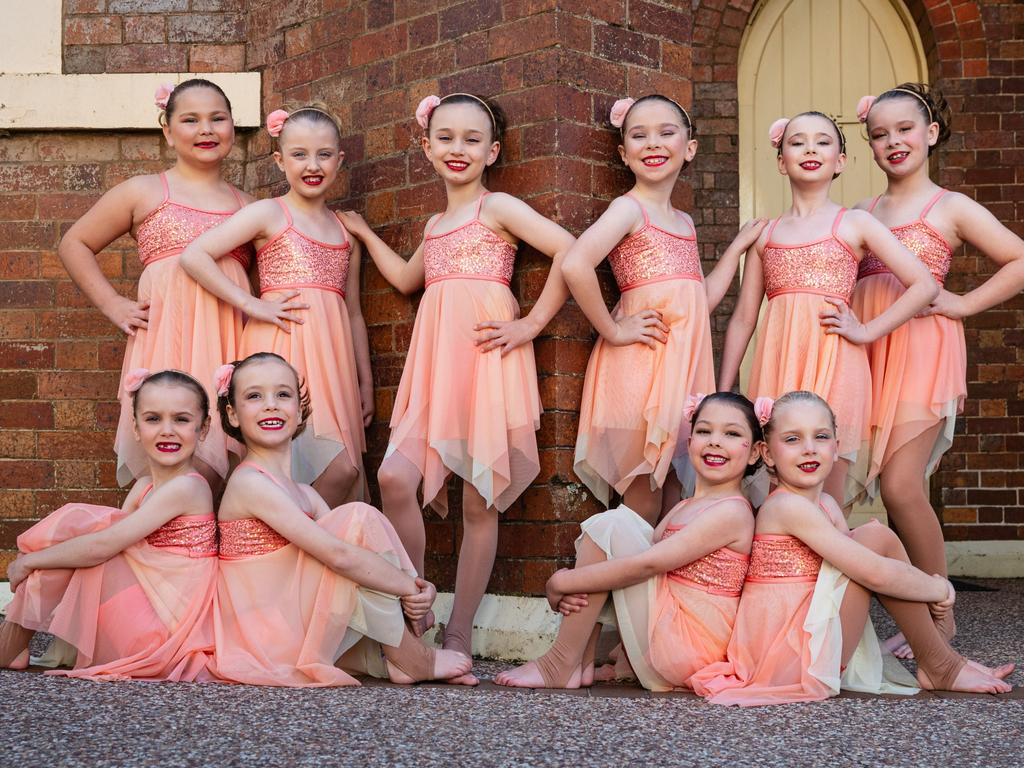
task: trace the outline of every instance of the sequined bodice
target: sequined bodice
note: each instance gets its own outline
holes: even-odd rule
[[[608,255],[608,260],[620,292],[647,283],[672,278],[703,280],[696,238],[676,235],[646,223],[644,227],[623,239]]]
[[[723,547],[681,567],[668,572],[668,578],[702,589],[712,594],[728,596],[740,596],[750,558],[746,556]],[[661,540],[681,530],[683,526],[667,526]]]
[[[213,514],[180,516],[170,520],[146,537],[146,542],[155,547],[186,549],[189,557],[209,557],[218,555],[217,534],[217,525]]]
[[[262,521],[255,518],[244,518],[217,522],[220,538],[219,553],[221,558],[230,559],[259,556],[273,552],[289,544],[288,540]]]
[[[766,581],[816,581],[822,559],[799,539],[784,535],[761,534],[754,537],[746,580],[755,582]]]
[[[348,241],[340,245],[327,244],[307,237],[290,226],[276,236],[257,253],[257,262],[261,294],[284,288],[313,287],[334,291],[344,296],[348,276],[351,245]]]
[[[449,232],[438,235],[428,235],[425,240],[423,254],[426,286],[440,280],[456,278],[486,279],[509,285],[512,277],[517,248],[499,236],[475,218],[468,223]]]
[[[849,301],[857,278],[858,262],[854,255],[834,236],[814,243],[796,246],[780,246],[769,243],[765,246],[762,258],[765,291],[769,300],[782,293],[812,293],[835,297]]]
[[[907,224],[892,228],[893,235],[927,267],[938,283],[943,284],[951,265],[952,251],[945,240],[921,219]],[[890,273],[889,268],[880,260],[870,252],[866,252],[860,264],[858,278],[862,278],[870,275]]]

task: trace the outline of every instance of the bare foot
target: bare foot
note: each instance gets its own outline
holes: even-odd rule
[[[981,670],[969,662],[962,667],[949,688],[944,690],[964,692],[997,694],[1009,692],[1013,688],[1008,683]],[[937,690],[925,670],[919,667],[917,673],[917,678],[922,688],[926,690]]]
[[[895,635],[880,643],[883,652],[887,652],[900,659],[914,659],[914,654],[901,631]]]
[[[464,654],[454,651],[441,649],[435,652],[432,677],[428,679],[452,682],[462,676],[466,675],[472,667],[472,659]],[[397,684],[410,685],[420,681],[416,680],[393,664],[390,660],[387,661],[388,676],[390,681]]]
[[[410,629],[415,637],[421,637],[435,625],[435,617],[432,610],[428,610],[424,617],[414,622],[409,623]]]
[[[1010,675],[1015,669],[1015,663],[1010,663],[1004,664],[994,667],[989,667],[968,659],[967,664],[982,672],[999,679],[1004,679]]]
[[[539,668],[535,662],[531,661],[513,669],[503,671],[495,677],[495,684],[511,687],[536,688],[543,688],[547,687]],[[581,669],[577,666],[564,688],[569,689],[576,689],[580,687],[581,681]]]
[[[595,678],[595,666],[593,662],[582,665],[580,685],[582,687],[590,687],[593,685]]]
[[[609,682],[616,679],[616,674],[615,665],[611,663],[595,668],[593,671],[593,679],[596,681],[605,682]]]

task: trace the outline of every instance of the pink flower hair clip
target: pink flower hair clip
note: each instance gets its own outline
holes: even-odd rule
[[[707,395],[703,393],[697,393],[688,395],[683,410],[683,415],[686,422],[691,423],[701,403]]]
[[[216,393],[218,397],[223,397],[228,394],[235,367],[234,365],[229,363],[223,365],[216,369],[214,376],[214,385]]]
[[[138,391],[146,380],[150,375],[149,369],[143,368],[137,368],[129,371],[125,376],[123,383],[123,389],[126,394],[132,394]]]
[[[865,95],[859,100],[856,108],[856,112],[858,119],[861,123],[866,123],[870,110],[878,97],[871,95]]]
[[[158,86],[154,94],[154,104],[161,110],[166,110],[171,95],[176,86],[174,83],[167,82]]]
[[[279,137],[283,129],[284,124],[291,115],[283,109],[279,109],[272,112],[267,116],[266,123],[266,128],[269,135],[274,138]]]
[[[789,119],[784,117],[773,122],[769,129],[768,134],[770,143],[773,148],[778,149],[781,145],[785,130],[788,125]]]
[[[759,423],[762,428],[770,421],[774,405],[775,400],[769,397],[757,397],[754,403],[754,409],[755,415]]]
[[[421,128],[426,130],[429,124],[430,117],[435,108],[440,105],[441,99],[436,95],[428,95],[422,99],[416,109],[415,114],[416,121]]]
[[[633,98],[624,98],[616,101],[611,108],[609,116],[609,120],[612,126],[621,129],[624,123],[626,115],[635,102]]]

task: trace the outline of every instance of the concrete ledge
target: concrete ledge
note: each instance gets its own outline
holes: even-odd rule
[[[1024,578],[1024,541],[964,541],[964,542],[946,542],[946,551],[949,574],[953,576],[984,578]]]

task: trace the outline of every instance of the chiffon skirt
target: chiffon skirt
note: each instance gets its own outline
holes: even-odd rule
[[[869,426],[871,411],[871,380],[865,348],[833,334],[826,334],[819,321],[819,313],[830,306],[821,295],[806,293],[785,293],[774,297],[768,301],[758,333],[748,395],[752,401],[761,396],[776,398],[790,391],[803,390],[814,392],[828,402],[836,417],[840,456],[851,464],[846,481],[845,499],[837,499],[842,506],[861,496],[867,483]]]
[[[672,579],[663,573],[631,587],[615,590],[600,619],[601,623],[617,627],[632,670],[641,684],[648,690],[660,691],[691,687],[690,678],[699,670],[724,659],[740,598],[716,595]],[[581,523],[583,533],[577,543],[578,548],[584,536],[589,537],[611,559],[641,554],[652,546],[654,528],[625,505],[593,516]]]
[[[291,543],[270,553],[233,559],[222,557],[214,604],[216,650],[210,668],[221,681],[273,686],[311,687],[360,685],[349,673],[364,673],[387,676],[379,645],[399,646],[406,627],[399,598],[362,587],[335,572]],[[316,522],[328,533],[348,543],[375,552],[412,577],[416,573],[393,527],[379,511],[359,501],[336,507]]]
[[[683,425],[683,409],[689,394],[715,392],[709,314],[703,282],[687,279],[670,279],[646,284],[623,292],[615,313],[628,316],[646,309],[657,309],[670,330],[667,342],[652,349],[641,343],[613,347],[602,338],[597,341],[589,361],[584,384],[574,465],[575,472],[604,504],[608,505],[612,489],[621,495],[637,477],[647,475],[652,492],[663,485],[676,453],[677,443],[685,444],[690,425]]]
[[[124,397],[123,382],[126,374],[134,369],[145,368],[153,372],[166,369],[177,369],[191,374],[206,388],[214,411],[216,399],[213,383],[214,372],[221,365],[237,358],[243,325],[242,313],[205,290],[180,268],[179,257],[175,255],[158,260],[145,267],[139,279],[138,300],[150,302],[148,329],[138,329],[135,336],[128,337],[118,392],[121,408],[115,441],[118,483],[125,485],[148,472],[145,455],[134,439],[131,401]],[[197,446],[196,456],[224,478],[229,468],[228,451],[240,455],[241,449],[237,442],[223,434],[219,420],[214,412],[207,437]],[[222,271],[237,285],[249,291],[249,281],[245,270],[237,260],[226,256],[217,262]]]
[[[89,568],[36,570],[19,587],[7,611],[7,620],[32,630],[52,633],[56,638],[43,659],[70,665],[74,668],[49,673],[103,680],[130,679],[185,681],[209,680],[207,665],[213,650],[212,608],[218,563],[216,556],[190,557],[185,549],[152,546],[143,539],[106,562]],[[105,529],[125,516],[120,509],[84,504],[69,504],[57,510],[18,537],[18,549],[24,553],[37,551],[72,538]]]
[[[962,411],[966,393],[966,347],[962,322],[940,315],[910,319],[885,337],[870,344],[867,349],[872,384],[871,443],[868,493],[874,497],[878,492],[877,477],[897,450],[938,424],[942,424],[928,462],[927,475],[934,473],[942,456],[952,444],[956,415]],[[866,276],[858,282],[851,307],[863,322],[872,320],[891,306],[906,290],[891,273]]]
[[[291,324],[289,334],[269,322],[249,321],[242,336],[240,356],[244,357],[259,352],[275,352],[295,367],[308,389],[313,411],[306,429],[294,442],[292,450],[292,475],[296,482],[311,484],[343,450],[360,474],[359,490],[361,499],[366,494],[362,454],[366,450],[359,385],[351,327],[344,298],[333,291],[314,288],[302,288],[294,300],[308,304],[310,309],[301,311],[304,324]],[[272,299],[281,294],[280,290],[264,293],[264,298]]]
[[[535,431],[539,428],[541,408],[533,346],[525,343],[503,357],[498,349],[483,354],[476,345],[475,325],[486,320],[514,320],[520,316],[518,304],[507,286],[493,280],[454,278],[431,283],[424,292],[415,321],[406,362],[395,399],[391,423],[392,430],[386,457],[397,451],[417,468],[422,476],[423,506],[431,505],[442,515],[447,514],[446,479],[452,471],[479,492],[488,506],[504,512],[540,473]]]

